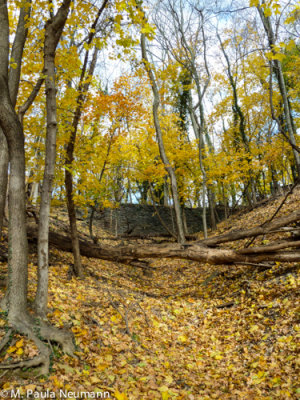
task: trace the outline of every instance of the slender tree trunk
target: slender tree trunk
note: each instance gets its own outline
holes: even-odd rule
[[[81,261],[78,234],[77,228],[76,211],[75,204],[73,198],[73,184],[72,173],[66,169],[65,172],[65,183],[66,189],[67,207],[68,211],[70,228],[72,244],[73,251],[74,265],[74,272],[77,277],[83,278],[83,270]]]
[[[285,126],[288,133],[290,142],[292,146],[293,150],[298,177],[299,180],[300,176],[300,155],[294,146],[298,146],[297,145],[294,134],[293,129],[291,118],[291,113],[285,81],[280,60],[275,59],[271,61],[274,66],[274,71],[278,82],[279,88],[283,103],[284,108]],[[257,6],[257,9],[264,27],[264,29],[267,35],[270,49],[274,55],[276,55],[275,42],[275,37],[272,26],[270,17],[265,16],[263,7],[261,6],[265,4],[265,1],[263,0],[262,3]]]
[[[68,14],[71,0],[65,0],[55,16],[51,18],[47,21],[45,30],[44,53],[44,72],[46,76],[45,82],[46,98],[47,122],[46,145],[46,155],[40,207],[38,243],[38,284],[35,302],[35,307],[38,315],[45,317],[47,312],[48,294],[48,247],[49,225],[52,185],[54,176],[56,153],[57,114],[56,105],[55,65],[55,56],[56,48],[61,36]]]
[[[205,69],[207,74],[207,76],[202,89],[196,65],[196,55],[194,50],[188,43],[182,25],[179,26],[180,33],[183,46],[189,56],[188,59],[188,63],[187,67],[191,74],[195,83],[198,99],[199,121],[193,106],[191,93],[189,93],[188,106],[189,112],[191,116],[193,129],[197,139],[198,139],[198,150],[200,170],[201,170],[203,179],[202,186],[202,203],[203,211],[202,216],[204,237],[207,238],[207,224],[206,201],[206,196],[208,191],[207,184],[207,172],[203,162],[205,155],[204,141],[205,125],[205,116],[203,104],[203,99],[209,85],[211,77],[207,61],[206,50],[206,39],[204,29],[204,24],[203,13],[199,10],[201,21],[201,28],[203,44],[203,52]]]
[[[168,182],[168,178],[167,174],[164,178],[164,206],[167,207],[169,206],[169,199],[168,201],[169,195]]]
[[[73,197],[73,183],[72,166],[74,159],[74,153],[77,130],[82,113],[82,109],[85,99],[85,94],[89,88],[89,84],[83,84],[84,79],[87,66],[88,56],[88,52],[87,52],[82,70],[79,88],[79,94],[77,100],[77,106],[72,123],[72,127],[69,140],[67,146],[65,164],[65,180],[67,205],[73,250],[74,264],[74,271],[75,275],[82,278],[83,276],[83,270],[81,260],[76,217],[76,209]],[[92,77],[95,69],[97,58],[98,50],[95,48],[89,71],[87,76]]]
[[[142,58],[151,83],[152,91],[154,96],[153,105],[153,114],[154,122],[159,149],[161,159],[168,174],[170,178],[172,195],[174,206],[175,213],[178,238],[178,243],[184,243],[185,241],[184,229],[179,198],[178,192],[177,181],[174,169],[171,165],[166,154],[161,129],[158,112],[160,102],[159,93],[156,82],[154,74],[149,63],[146,48],[145,34],[141,34],[141,42]]]
[[[88,91],[89,90],[90,80],[84,83],[86,76],[88,61],[89,51],[87,48],[85,55],[79,83],[77,102],[77,106],[72,123],[72,128],[67,146],[65,165],[65,180],[67,204],[73,250],[74,264],[74,269],[75,275],[82,278],[83,276],[83,271],[80,254],[80,249],[78,236],[75,204],[73,198],[73,183],[72,166],[74,159],[74,153],[78,124],[80,120],[82,112],[82,108]],[[104,10],[109,2],[109,0],[103,0],[101,7],[99,9],[95,19],[92,25],[88,36],[87,45],[90,46],[95,36],[98,22]],[[93,76],[98,54],[98,50],[95,46],[93,57],[87,74],[90,79]]]
[[[197,119],[194,109],[192,105],[191,95],[190,93],[188,107],[191,118],[193,130],[198,141],[198,153],[200,169],[202,173],[203,180],[202,185],[202,216],[203,230],[204,236],[206,239],[208,234],[207,231],[207,221],[206,206],[207,180],[207,176],[206,171],[203,164],[203,135],[201,127],[201,123]]]
[[[208,198],[210,214],[211,229],[214,230],[216,230],[217,227],[215,213],[215,205],[214,194],[210,186],[208,188]]]
[[[226,61],[228,78],[232,89],[233,98],[233,102],[232,106],[234,126],[238,129],[238,134],[236,147],[238,151],[240,148],[240,139],[242,142],[243,146],[246,153],[246,159],[249,165],[250,176],[249,180],[246,184],[245,196],[250,206],[252,207],[256,204],[256,200],[255,185],[253,177],[251,176],[252,172],[251,162],[252,160],[248,138],[246,134],[245,123],[245,118],[244,113],[239,104],[236,79],[234,77],[228,55],[225,50],[223,43],[219,34],[217,33],[218,38],[222,52]]]
[[[203,230],[204,236],[206,239],[208,235],[207,222],[206,203],[207,183],[207,178],[205,169],[203,164],[202,151],[203,150],[199,149],[199,161],[203,179],[202,186],[202,210]],[[202,147],[202,142],[199,138],[199,147]]]
[[[174,24],[178,33],[178,38],[180,42],[181,49],[185,55],[184,61],[177,56],[177,49],[173,52],[173,56],[177,62],[183,65],[189,73],[191,83],[192,79],[195,83],[198,100],[197,106],[199,113],[199,121],[192,103],[191,96],[189,96],[188,103],[188,109],[191,116],[194,132],[198,142],[199,163],[203,178],[202,185],[202,201],[203,211],[202,215],[204,236],[207,237],[207,220],[205,200],[207,193],[207,170],[203,162],[205,155],[203,138],[205,133],[205,117],[203,103],[204,96],[209,85],[211,77],[207,61],[206,50],[206,40],[204,26],[204,16],[202,10],[195,7],[200,18],[199,20],[199,24],[196,29],[198,32],[201,31],[202,35],[204,65],[207,76],[201,88],[200,80],[197,68],[197,50],[192,46],[187,38],[186,28],[183,23],[184,17],[183,2],[180,2],[180,11],[178,15],[175,5],[170,0],[168,4],[172,18],[172,24]],[[161,32],[163,36],[165,36],[162,28]],[[188,89],[183,89],[187,92],[191,91]],[[167,50],[169,50],[169,43],[167,46]]]

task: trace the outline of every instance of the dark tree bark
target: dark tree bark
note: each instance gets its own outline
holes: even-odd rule
[[[22,60],[23,52],[28,33],[28,29],[26,26],[26,20],[30,17],[31,9],[31,0],[30,0],[20,9],[20,13],[16,33],[13,44],[10,58],[14,60],[15,67],[9,69],[9,78],[8,83],[10,96],[13,107],[15,107],[17,99],[20,81]]]
[[[90,80],[84,83],[85,79],[93,76],[96,64],[98,52],[98,49],[95,47],[92,59],[88,72],[87,73],[89,50],[86,50],[85,56],[80,78],[78,90],[77,105],[72,123],[72,127],[69,140],[67,144],[65,164],[65,180],[67,204],[69,219],[72,242],[74,262],[74,269],[75,275],[82,278],[83,276],[83,270],[80,255],[80,250],[76,219],[76,209],[73,197],[73,183],[72,166],[74,159],[74,152],[78,125],[81,117],[83,107],[90,84]],[[104,10],[109,2],[109,0],[104,0],[100,8],[92,25],[88,36],[87,43],[88,47],[91,44],[95,36],[98,22]]]
[[[44,77],[40,77],[32,90],[32,91],[27,99],[24,104],[23,104],[19,107],[18,112],[19,119],[23,127],[23,121],[25,113],[26,113],[33,103],[37,96],[40,90],[42,85],[44,82]],[[43,76],[44,72],[44,70],[42,73]]]
[[[74,159],[74,153],[77,130],[79,121],[81,117],[83,104],[85,99],[85,94],[88,90],[89,84],[83,85],[83,80],[85,76],[85,70],[87,65],[88,55],[88,51],[87,51],[83,69],[82,70],[81,78],[79,88],[79,95],[77,99],[77,106],[71,127],[72,127],[69,140],[67,144],[65,164],[65,181],[67,204],[72,242],[74,262],[74,269],[75,275],[81,278],[83,277],[83,270],[81,262],[76,217],[76,209],[73,197],[73,183],[72,166]],[[95,48],[93,59],[90,66],[89,75],[92,76],[95,68],[97,57],[97,49]]]

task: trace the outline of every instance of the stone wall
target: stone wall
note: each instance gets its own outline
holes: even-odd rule
[[[114,235],[147,236],[156,236],[169,234],[160,221],[161,218],[172,232],[176,232],[175,212],[171,207],[159,206],[155,207],[150,205],[123,204],[119,208],[111,209],[107,208],[100,212],[95,213],[94,220],[94,226],[97,226]],[[198,208],[185,208],[184,211],[186,221],[186,225],[188,229],[188,234],[192,234],[202,230],[202,209]],[[220,219],[224,219],[224,209],[220,207],[216,210]],[[209,226],[210,219],[207,215],[207,221]],[[157,211],[161,217],[157,217]]]

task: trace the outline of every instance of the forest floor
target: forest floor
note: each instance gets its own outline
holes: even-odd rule
[[[77,346],[77,359],[61,354],[60,349],[53,346],[53,356],[50,376],[38,378],[15,377],[0,373],[0,387],[8,399],[12,389],[27,398],[37,398],[43,396],[62,398],[61,390],[71,398],[105,398],[110,392],[110,397],[119,400],[192,399],[197,400],[224,399],[296,399],[300,394],[297,371],[297,337],[299,345],[299,295],[300,277],[298,264],[287,264],[275,263],[269,266],[215,266],[187,261],[163,259],[152,261],[149,269],[140,268],[83,257],[86,274],[84,281],[70,277],[69,268],[72,263],[72,255],[51,248],[50,262],[49,309],[48,319],[59,328],[65,326],[73,331]],[[233,217],[219,224],[217,233],[254,226],[262,223],[274,213],[283,198],[279,198],[246,214]],[[36,349],[32,341],[20,336],[0,356],[0,361],[30,358],[36,354]],[[29,299],[33,300],[36,287],[36,254],[31,253],[29,268]],[[288,198],[279,215],[285,215],[300,207],[300,194],[299,190]],[[278,239],[289,234],[277,233],[272,236],[256,238],[255,245]],[[7,263],[0,263],[0,274],[6,274]],[[245,241],[233,243],[235,248],[243,246]],[[5,320],[0,318],[0,328],[5,326]],[[2,328],[0,336],[6,332]]]

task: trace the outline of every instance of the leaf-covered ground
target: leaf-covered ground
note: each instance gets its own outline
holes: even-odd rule
[[[295,399],[300,392],[298,383],[299,361],[296,350],[299,343],[299,300],[298,296],[300,279],[298,264],[274,264],[271,268],[251,266],[214,266],[178,260],[156,260],[151,263],[151,268],[138,268],[92,259],[82,258],[88,276],[82,281],[70,277],[68,272],[72,259],[71,254],[51,250],[49,318],[54,325],[69,327],[73,331],[78,346],[76,359],[61,354],[58,348],[53,347],[53,362],[50,376],[34,379],[0,375],[0,387],[5,390],[20,389],[21,395],[29,389],[39,392],[57,392],[61,389],[72,392],[110,392],[111,398],[151,400],[158,399],[208,399]],[[264,222],[276,209],[281,199],[270,204],[220,224],[218,233],[231,229],[250,227]],[[34,356],[36,350],[30,341],[21,337],[13,342],[1,355],[1,360],[16,360]],[[29,269],[30,283],[29,298],[33,299],[36,285],[36,256],[32,254]],[[287,200],[279,215],[286,214],[300,205],[299,190]],[[255,245],[283,237],[281,232],[270,237],[255,239]],[[2,262],[1,267],[3,274],[7,266]],[[233,245],[237,247],[245,244],[240,242]],[[3,318],[0,322],[2,327],[6,324]]]

